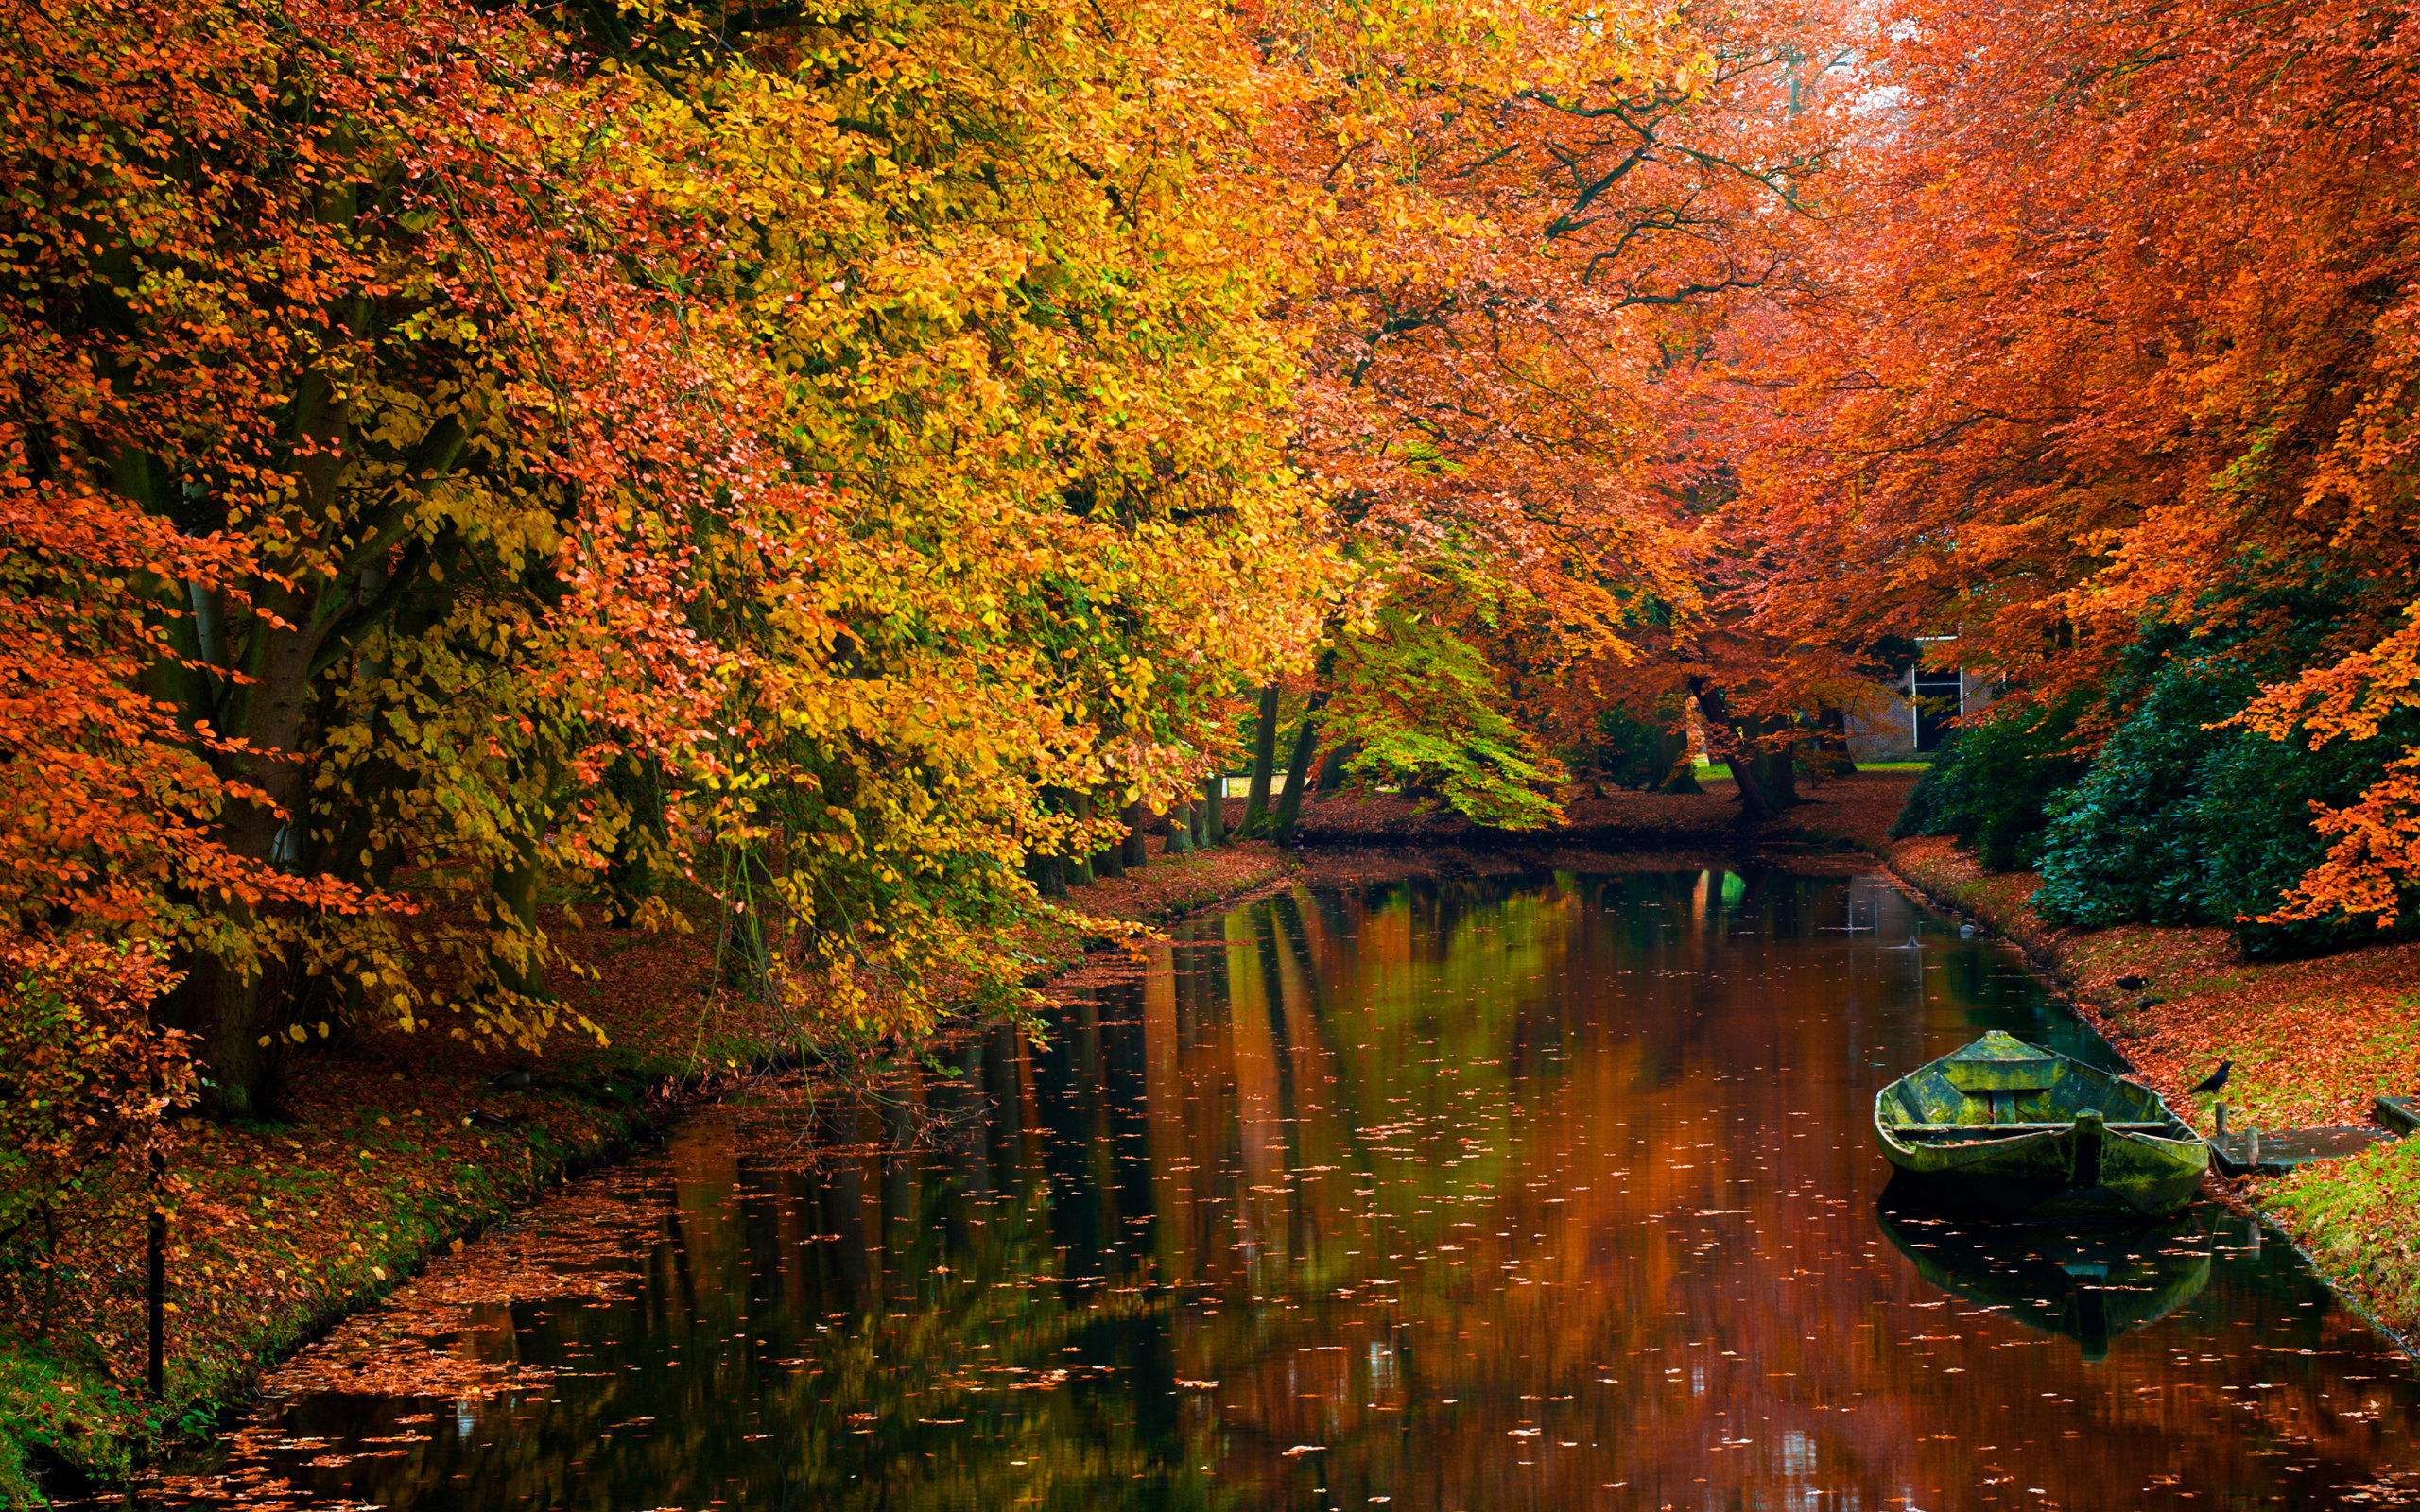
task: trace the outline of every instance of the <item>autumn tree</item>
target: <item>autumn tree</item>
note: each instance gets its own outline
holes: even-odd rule
[[[1593,718],[1606,671],[1636,660],[1638,627],[1694,616],[1701,590],[1677,540],[1661,385],[1714,313],[1786,276],[1798,237],[1799,181],[1821,165],[1792,98],[1820,71],[1803,16],[1737,6],[1616,14],[1514,5],[1438,13],[1409,7],[1318,16],[1272,8],[1256,18],[1287,104],[1268,136],[1270,165],[1299,216],[1297,272],[1284,313],[1305,329],[1313,358],[1297,450],[1339,504],[1339,543],[1363,573],[1361,608],[1330,626],[1360,764],[1468,795],[1506,822],[1539,823],[1556,815],[1542,732],[1567,737]],[[1373,743],[1383,711],[1457,710],[1451,720]]]
[[[2323,741],[2361,734],[2410,698],[2402,614],[2415,595],[2410,483],[2411,187],[2402,169],[2414,129],[2411,37],[2397,13],[2330,4],[2280,9],[1891,4],[1866,17],[1857,86],[1838,94],[1846,158],[1828,193],[1821,277],[1731,334],[1738,378],[1729,447],[1744,470],[1733,545],[1751,559],[1735,600],[1776,644],[1828,647],[1835,666],[1872,636],[1955,636],[1959,660],[2039,707],[2101,685],[2149,626],[2199,627],[2256,653],[2287,683],[2253,711],[2262,729]],[[2295,906],[2389,913],[2411,856],[2408,759],[2328,825],[2341,841]],[[2313,644],[2286,608],[2317,589],[2335,604]],[[2087,749],[2126,710],[2099,705],[2078,732]]]
[[[397,0],[375,7],[79,7],[23,15],[11,33],[11,395],[6,577],[26,679],[52,690],[11,713],[8,842],[25,860],[19,922],[164,941],[187,966],[171,1016],[196,1035],[220,1111],[265,1109],[273,1044],[341,1016],[538,1043],[558,1022],[539,885],[610,881],[615,912],[644,915],[645,877],[680,876],[720,901],[753,988],[794,1008],[804,1034],[928,1023],[927,980],[982,999],[1017,980],[994,926],[1028,898],[1027,853],[1098,844],[1046,792],[1098,791],[1107,812],[1186,790],[1233,729],[1232,689],[1302,658],[1330,591],[1315,501],[1280,453],[1293,366],[1255,266],[1233,255],[1251,207],[1218,165],[1247,146],[1253,60],[1215,17],[901,10],[875,26],[608,5],[557,16]]]

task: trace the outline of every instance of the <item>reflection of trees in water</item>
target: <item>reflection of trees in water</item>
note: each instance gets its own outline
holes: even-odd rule
[[[2404,1421],[2352,1422],[2325,1403],[2341,1364],[2260,1356],[2261,1418],[2215,1414],[2212,1378],[2122,1343],[2106,1365],[2021,1345],[2031,1318],[1945,1304],[1922,1265],[1955,1268],[1927,1233],[1913,1268],[1888,1255],[1868,1210],[1882,1172],[1865,1136],[1872,1060],[1911,1064],[1942,1030],[1983,1016],[2023,1033],[2038,1009],[1975,951],[1896,952],[1916,916],[1887,888],[1765,873],[1433,881],[1287,895],[1185,932],[1132,980],[1104,986],[1029,1052],[1005,1030],[975,1037],[890,1108],[752,1112],[697,1123],[634,1199],[663,1209],[642,1285],[626,1302],[515,1314],[525,1358],[611,1374],[565,1380],[551,1404],[495,1402],[466,1435],[441,1419],[416,1460],[419,1490],[359,1483],[387,1504],[698,1505],[712,1498],[814,1507],[1255,1506],[1393,1496],[1397,1506],[1598,1505],[1607,1480],[1695,1506],[1710,1489],[1780,1502],[1812,1486],[1877,1506],[1914,1487],[1965,1494],[2013,1445],[2063,1443],[2083,1401],[2107,1400],[2089,1461],[2042,1450],[2025,1481],[2075,1506],[2183,1463],[2220,1485],[2269,1484],[2248,1421],[2311,1435],[2349,1466]],[[2100,1331],[2239,1352],[2245,1339],[2322,1348],[2306,1290],[2211,1287],[2162,1256],[2136,1283],[2178,1294]],[[1965,1351],[1954,1375],[1926,1335],[1959,1332],[2009,1346]],[[302,1414],[350,1422],[353,1409],[322,1398]],[[1875,922],[1863,935],[1818,932],[1852,913]]]

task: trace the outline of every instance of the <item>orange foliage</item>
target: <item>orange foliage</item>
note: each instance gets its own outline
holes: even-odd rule
[[[1841,165],[1816,189],[1828,221],[1810,281],[1726,332],[1728,453],[1742,477],[1724,537],[1737,563],[1726,599],[1803,679],[1840,673],[1877,636],[1955,635],[1963,665],[2046,697],[2100,679],[2148,621],[2193,621],[2261,634],[2289,628],[2260,606],[2297,583],[2356,580],[2351,609],[2308,685],[2271,700],[2258,722],[2279,734],[2302,717],[2323,738],[2356,729],[2342,701],[2408,702],[2399,640],[2381,641],[2420,590],[2410,414],[2419,392],[2413,188],[2404,166],[2420,133],[2419,55],[2397,14],[2332,0],[2284,9],[1900,1],[1865,18],[1858,73],[1830,98]],[[2304,890],[2308,908],[2381,908],[2388,878],[2411,875],[2415,817],[2402,777],[2333,823],[2343,841]]]

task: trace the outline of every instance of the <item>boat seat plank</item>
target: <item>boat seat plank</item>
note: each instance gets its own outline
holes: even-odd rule
[[[2072,1126],[2072,1120],[2056,1120],[2015,1123],[1966,1124],[1907,1124],[1887,1125],[1895,1133],[1927,1133],[1945,1132],[1966,1133],[2009,1132],[2033,1132],[2064,1129]],[[2102,1126],[2106,1129],[2132,1132],[2163,1132],[2170,1130],[2173,1125],[2164,1121],[2105,1121]]]

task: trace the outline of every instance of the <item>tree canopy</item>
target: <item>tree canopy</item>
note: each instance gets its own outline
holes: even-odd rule
[[[1054,858],[1084,857],[1238,762],[1247,731],[1298,804],[1313,753],[1498,824],[1552,823],[1564,770],[1617,706],[1653,740],[1694,713],[1761,811],[1899,645],[1923,637],[2058,723],[2058,761],[2087,764],[2152,696],[2128,657],[2220,655],[2235,679],[2204,722],[2296,747],[2368,752],[2328,766],[2316,861],[2267,903],[2279,919],[2396,916],[2420,862],[2420,636],[2412,523],[2411,50],[2400,10],[1989,3],[1369,6],[909,6],[79,1],[9,8],[0,350],[0,895],[62,982],[118,962],[203,1057],[220,1111],[260,1108],[274,1045],[353,1021],[533,1041],[564,1021],[541,895],[627,923],[670,922],[666,881],[717,902],[719,962],[833,1044],[924,1030],[945,1002],[1011,1003],[1024,970],[999,926],[1045,904]]]

